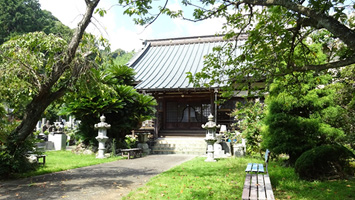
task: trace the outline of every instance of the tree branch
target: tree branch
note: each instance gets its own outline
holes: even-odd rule
[[[323,27],[340,39],[351,49],[355,50],[355,32],[351,29],[346,26],[333,17],[329,16],[322,12],[306,7],[301,4],[296,3],[288,0],[242,0],[234,2],[235,5],[239,5],[241,3],[264,6],[271,6],[276,5],[284,7],[288,9],[306,16],[315,21],[308,25],[311,25],[316,28]],[[228,0],[223,0],[226,2],[231,2]]]
[[[295,66],[291,69],[294,71],[303,72],[311,70],[320,71],[330,69],[334,69],[339,68],[350,65],[355,64],[355,56],[354,56],[346,59],[337,61],[324,64],[320,65],[308,65],[300,67]]]

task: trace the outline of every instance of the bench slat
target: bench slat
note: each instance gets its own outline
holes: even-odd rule
[[[265,174],[264,177],[266,192],[267,199],[274,200],[274,197],[271,185],[271,182],[268,174]]]
[[[258,196],[259,198],[257,199],[262,200],[266,200],[266,194],[264,180],[264,175],[262,174],[258,174]]]
[[[252,171],[253,172],[258,172],[258,164],[254,163],[253,162]]]
[[[246,174],[246,176],[244,184],[242,196],[242,200],[249,200],[250,191],[251,175],[252,174]]]
[[[265,172],[264,169],[263,164],[259,164],[258,171],[259,172],[264,173]]]
[[[251,180],[250,193],[250,200],[256,200],[258,196],[256,195],[258,195],[257,186],[257,174],[252,174]]]
[[[250,172],[252,167],[252,163],[248,163],[247,167],[245,171],[246,172]]]

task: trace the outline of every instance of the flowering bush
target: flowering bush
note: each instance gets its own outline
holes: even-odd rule
[[[125,138],[125,140],[124,140],[127,146],[127,148],[131,148],[135,146],[137,141],[137,137],[136,139],[137,136],[130,135],[126,135]]]

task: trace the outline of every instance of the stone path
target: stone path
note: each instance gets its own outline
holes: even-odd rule
[[[0,183],[0,199],[13,199],[40,200],[55,199],[86,200],[103,199],[107,200],[114,199],[120,199],[131,191],[143,186],[150,178],[173,167],[191,159],[195,157],[191,155],[150,155],[140,158],[125,160],[121,160],[109,163],[86,167],[60,172],[23,179],[3,182]]]

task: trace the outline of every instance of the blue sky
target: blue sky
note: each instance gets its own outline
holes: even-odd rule
[[[166,16],[162,15],[151,25],[145,29],[141,26],[135,25],[131,17],[123,14],[123,8],[119,6],[114,6],[118,0],[101,0],[97,8],[103,8],[107,10],[107,14],[103,17],[96,15],[94,15],[93,23],[88,27],[87,31],[97,35],[101,35],[110,41],[112,50],[119,48],[129,51],[133,50],[138,51],[143,47],[142,42],[147,39],[154,39],[178,37],[208,35],[212,35],[220,31],[222,26],[223,20],[219,19],[215,19],[199,22],[194,22],[178,19],[172,19]],[[74,29],[85,11],[85,4],[84,0],[39,0],[41,8],[49,11],[66,25]],[[169,0],[168,7],[172,9],[184,9],[180,3],[180,0]],[[159,5],[163,6],[166,0],[155,0],[153,5]]]

